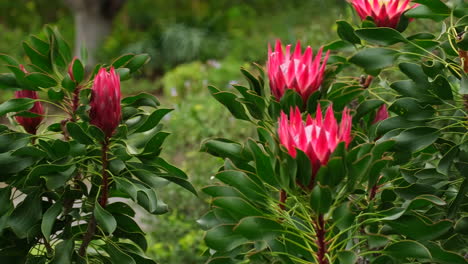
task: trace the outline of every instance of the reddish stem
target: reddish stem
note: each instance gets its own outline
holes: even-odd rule
[[[81,86],[77,86],[74,91],[73,93],[72,106],[72,114],[73,116],[71,117],[72,121],[76,121],[75,117],[76,111],[79,105],[79,94],[81,90]]]
[[[285,205],[287,197],[287,194],[285,190],[283,188],[280,192],[280,194],[279,205],[282,210],[285,210]]]
[[[107,203],[108,197],[108,175],[107,171],[108,161],[107,153],[108,147],[108,140],[105,140],[102,144],[102,179],[101,188],[102,192],[101,197],[99,202],[102,207],[105,208]]]
[[[379,188],[379,187],[376,183],[371,189],[369,196],[369,201],[372,201],[374,199]]]
[[[326,232],[325,226],[325,222],[322,214],[318,215],[318,219],[315,224],[316,228],[317,241],[316,241],[318,248],[317,254],[318,264],[327,264],[329,263],[326,257],[327,249],[327,245],[325,236]]]

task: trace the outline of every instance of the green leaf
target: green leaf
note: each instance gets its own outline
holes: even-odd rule
[[[205,242],[208,247],[215,250],[224,251],[229,251],[247,242],[248,240],[239,234],[233,232],[234,225],[220,225],[216,227],[207,231],[205,238]]]
[[[11,197],[11,190],[12,190],[10,186],[8,186],[4,188],[0,188],[0,215],[5,215],[12,207],[13,209],[13,203]],[[1,228],[0,231],[1,233]]]
[[[224,209],[228,211],[235,217],[239,219],[249,216],[260,216],[264,214],[256,208],[245,200],[237,197],[218,197],[213,200],[213,205],[217,206]]]
[[[467,262],[465,258],[454,252],[447,251],[444,249],[439,245],[434,242],[430,241],[426,246],[430,252],[432,256],[432,260],[438,263],[443,264],[466,264]]]
[[[454,230],[458,233],[466,235],[468,235],[468,216],[464,216],[459,219],[458,220],[455,225]]]
[[[452,226],[452,222],[447,220],[442,220],[433,224],[428,224],[424,221],[416,216],[408,215],[404,215],[399,218],[394,220],[389,221],[386,223],[399,233],[409,238],[419,241],[425,241],[432,240],[436,239],[449,231]]]
[[[451,11],[442,1],[438,0],[414,0],[413,2],[422,4],[417,7],[410,10],[405,13],[405,16],[412,18],[427,18],[438,22],[443,20],[449,16]]]
[[[371,100],[366,100],[361,103],[358,107],[356,111],[357,112],[355,116],[353,117],[355,120],[359,120],[359,119],[367,114],[372,111],[380,107],[380,106],[384,104],[384,102],[380,100],[376,99],[369,99]]]
[[[227,142],[220,139],[210,139],[202,143],[201,149],[200,151],[206,152],[218,157],[224,158],[228,158],[232,160],[245,160],[243,154],[243,150],[242,146],[238,143],[234,142]]]
[[[154,128],[156,126],[157,126],[163,117],[170,112],[174,110],[172,109],[158,109],[154,111],[147,119],[135,132],[138,133],[147,131]]]
[[[395,29],[383,27],[378,27],[374,28],[365,28],[356,30],[354,33],[362,39],[374,44],[388,46],[401,42],[407,42],[406,38],[399,32]]]
[[[251,179],[256,176],[249,177],[244,173],[240,171],[223,171],[216,174],[216,178],[217,178],[223,182],[230,185],[234,187],[252,201],[264,201],[267,195],[263,185],[261,181]]]
[[[85,71],[84,67],[82,63],[79,59],[74,59],[73,62],[72,68],[73,76],[76,82],[79,83],[83,81],[85,73]]]
[[[358,258],[357,254],[356,253],[352,251],[347,250],[345,251],[341,251],[337,253],[338,258],[340,262],[340,264],[354,264],[357,262]]]
[[[358,36],[356,36],[354,29],[349,23],[343,20],[340,20],[336,22],[337,26],[337,32],[339,37],[343,40],[353,44],[361,44],[361,41]]]
[[[117,70],[116,68],[116,73],[119,75],[120,79],[120,81],[124,81],[130,79],[131,77],[130,73],[130,69],[126,68],[118,68]]]
[[[209,86],[208,88],[212,96],[219,102],[228,108],[228,109],[235,118],[243,120],[249,120],[249,118],[246,113],[245,110],[244,106],[237,100],[239,98],[233,93],[229,92],[221,91],[213,86]]]
[[[136,107],[147,106],[156,108],[160,104],[156,97],[150,94],[146,93],[141,93],[137,95],[124,98],[121,102],[123,105],[132,106]]]
[[[66,75],[62,81],[61,84],[61,86],[67,90],[67,91],[72,92],[74,91],[76,87],[76,83],[72,81],[68,75]]]
[[[330,208],[330,207],[333,203],[332,190],[328,187],[323,187],[318,184],[313,188],[313,189],[311,193],[310,200],[310,205],[313,210],[318,214],[324,214],[328,212]]]
[[[417,127],[415,128],[407,129],[394,138],[396,142],[395,146],[403,151],[407,151],[416,152],[421,150],[427,147],[436,141],[439,135],[439,131],[437,129],[429,127]]]
[[[94,215],[96,219],[98,224],[106,233],[111,234],[114,232],[117,226],[117,223],[115,219],[112,214],[107,211],[103,208],[101,206],[97,201],[95,204],[94,213]]]
[[[55,254],[54,258],[51,263],[53,264],[57,264],[72,263],[72,255],[74,251],[74,241],[70,239],[62,241],[55,246]]]
[[[52,232],[55,221],[57,217],[62,211],[63,204],[61,202],[57,202],[52,205],[52,206],[48,208],[44,215],[42,219],[41,228],[42,233],[47,241],[50,241],[51,232]]]
[[[402,240],[404,241],[399,241],[391,244],[386,247],[383,251],[384,254],[388,255],[403,261],[409,258],[431,259],[431,255],[428,249],[418,242],[409,240]]]
[[[385,68],[393,65],[395,61],[398,56],[398,52],[394,50],[383,48],[368,48],[363,50],[362,50],[349,59],[350,62],[359,66],[363,68],[369,74],[375,76],[379,74],[381,70]]]
[[[459,89],[460,94],[468,94],[468,74],[463,74],[462,77],[460,85],[460,91]]]
[[[86,145],[90,145],[94,144],[94,142],[90,136],[84,132],[84,131],[81,126],[73,122],[68,122],[66,126],[67,128],[67,130],[71,137],[77,141],[78,143]]]
[[[112,264],[136,264],[135,260],[130,256],[122,251],[122,250],[118,248],[114,242],[109,241],[109,242],[105,244],[104,248],[110,257],[112,262]]]
[[[33,107],[35,101],[34,99],[26,98],[15,98],[7,101],[1,104],[0,105],[0,116],[2,116],[8,113],[13,112],[27,111]]]
[[[417,99],[409,98],[405,98],[398,99],[389,107],[389,111],[390,111],[399,115],[410,121],[422,121],[430,119],[435,113],[434,108],[429,105],[424,105],[420,103]]]
[[[138,54],[140,55],[136,55],[127,63],[125,65],[126,68],[130,69],[130,72],[133,73],[143,66],[145,64],[150,61],[150,56],[147,54]]]
[[[8,224],[16,235],[20,238],[25,238],[31,235],[33,235],[30,233],[34,227],[40,220],[42,216],[42,212],[41,199],[36,195],[28,195],[23,202],[20,203],[15,209],[10,216],[8,220]]]
[[[117,69],[123,66],[127,63],[133,58],[135,57],[135,54],[124,54],[115,60],[112,64],[113,67]]]
[[[439,98],[445,100],[453,100],[453,96],[450,83],[449,83],[447,79],[441,75],[438,75],[435,79],[431,84],[431,91]]]
[[[238,225],[234,227],[234,232],[240,234],[250,240],[255,241],[268,241],[274,239],[281,234],[284,229],[281,224],[268,218],[264,217],[252,216],[254,217],[246,217],[241,220]]]
[[[265,153],[260,147],[257,143],[252,140],[248,140],[248,145],[254,157],[255,162],[256,166],[257,175],[264,181],[271,185],[276,186],[277,185],[275,175],[276,175],[273,168],[273,164],[274,160]]]
[[[20,88],[20,85],[17,83],[15,75],[11,73],[3,73],[5,74],[0,74],[0,89],[7,89],[16,88]]]
[[[39,52],[33,48],[27,43],[23,41],[23,48],[26,54],[30,59],[33,64],[46,72],[47,72],[51,73],[52,71],[51,63],[48,57],[47,57]]]
[[[312,169],[312,164],[308,156],[302,151],[298,149],[296,150],[297,154],[296,156],[297,166],[297,174],[296,179],[297,179],[301,182],[303,186],[309,186],[309,185],[311,181],[313,168]]]
[[[0,53],[0,59],[4,61],[6,64],[11,65],[17,67],[19,67],[19,64],[15,59],[8,55],[3,53]]]
[[[255,92],[256,95],[261,96],[262,96],[263,92],[263,86],[261,81],[260,81],[256,78],[247,70],[243,68],[241,68],[241,72],[246,78],[248,80],[250,89]]]
[[[286,89],[286,90],[283,96],[280,100],[280,104],[282,109],[285,113],[289,114],[291,107],[293,110],[296,106],[300,109],[302,109],[304,103],[302,98],[295,90],[291,89]]]

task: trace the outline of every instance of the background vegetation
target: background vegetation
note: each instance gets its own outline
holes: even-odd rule
[[[242,121],[234,120],[220,104],[210,97],[206,88],[208,84],[228,88],[232,83],[241,82],[239,66],[249,67],[251,61],[263,65],[266,59],[267,44],[280,37],[284,43],[299,41],[316,48],[336,38],[334,31],[335,19],[352,16],[351,10],[343,1],[303,0],[278,1],[274,0],[175,0],[171,1],[155,0],[131,0],[125,4],[114,20],[111,34],[104,42],[96,55],[97,61],[106,61],[122,53],[135,52],[149,53],[152,58],[150,63],[140,74],[139,78],[123,83],[122,91],[127,95],[145,91],[158,95],[163,105],[175,108],[167,121],[167,130],[173,133],[166,144],[173,148],[165,148],[164,156],[185,170],[197,189],[210,183],[211,177],[223,161],[199,152],[200,142],[206,138],[219,136],[235,139],[253,134]],[[151,242],[148,254],[161,263],[203,263],[205,258],[201,255],[206,248],[203,244],[203,233],[195,222],[206,210],[205,197],[194,198],[191,194],[173,186],[164,195],[171,209],[171,213],[157,218],[142,216],[141,220],[145,225]],[[7,52],[17,58],[24,56],[18,43],[26,39],[29,34],[40,34],[45,24],[57,25],[64,36],[72,44],[75,35],[73,13],[67,6],[64,0],[19,0],[0,2],[0,30],[2,37],[0,44],[0,52]],[[13,95],[5,93],[0,95],[0,101]]]

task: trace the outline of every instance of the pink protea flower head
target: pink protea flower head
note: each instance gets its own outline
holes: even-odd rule
[[[303,54],[302,54],[300,41],[298,41],[293,53],[291,55],[291,45],[286,46],[285,52],[283,52],[281,41],[277,39],[274,51],[272,51],[270,44],[268,47],[268,54],[267,69],[271,91],[278,101],[279,101],[287,89],[293,89],[300,94],[304,101],[305,102],[314,91],[318,90],[322,83],[326,65],[329,55],[329,51],[327,51],[325,56],[322,61],[323,46],[321,47],[314,58],[312,49],[309,45]]]
[[[318,105],[315,118],[312,118],[309,113],[305,123],[302,119],[299,108],[291,109],[289,117],[282,111],[279,121],[279,128],[278,130],[280,142],[287,149],[289,154],[295,159],[297,153],[296,149],[303,151],[309,158],[311,162],[313,172],[312,179],[314,178],[319,168],[323,165],[327,164],[330,155],[336,148],[340,142],[345,142],[346,148],[351,141],[351,133],[352,117],[350,116],[349,109],[345,108],[343,112],[340,126],[335,118],[332,106],[328,107],[325,116],[322,115],[320,105]]]
[[[33,106],[29,111],[29,112],[40,115],[40,116],[35,117],[31,117],[15,116],[16,121],[29,133],[32,134],[36,134],[38,126],[40,125],[43,120],[44,110],[42,105],[40,102],[36,101]],[[19,91],[15,91],[15,98],[25,98],[38,99],[38,96],[36,91],[23,90]]]
[[[388,27],[396,29],[403,13],[412,8],[416,7],[417,5],[409,6],[410,0],[349,0],[355,9],[362,20],[365,20],[368,16],[372,17],[374,21],[378,27]]]
[[[91,120],[90,123],[100,128],[104,133],[107,139],[111,137],[120,122],[121,116],[121,107],[120,103],[121,99],[120,82],[119,76],[115,71],[113,67],[111,67],[108,73],[105,68],[101,68],[95,78],[92,88],[92,92],[90,105],[91,107],[89,115]]]
[[[372,123],[374,124],[378,122],[382,121],[388,118],[389,116],[389,112],[388,114],[387,108],[385,104],[383,104],[377,111],[376,115]]]

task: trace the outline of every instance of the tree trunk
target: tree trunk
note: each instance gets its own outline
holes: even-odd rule
[[[96,62],[96,54],[106,37],[111,33],[112,27],[112,22],[118,12],[122,7],[126,0],[65,0],[65,2],[73,13],[75,22],[75,38],[74,53],[76,57],[81,57],[81,51],[83,47],[86,48],[88,54],[87,65],[92,67]]]

